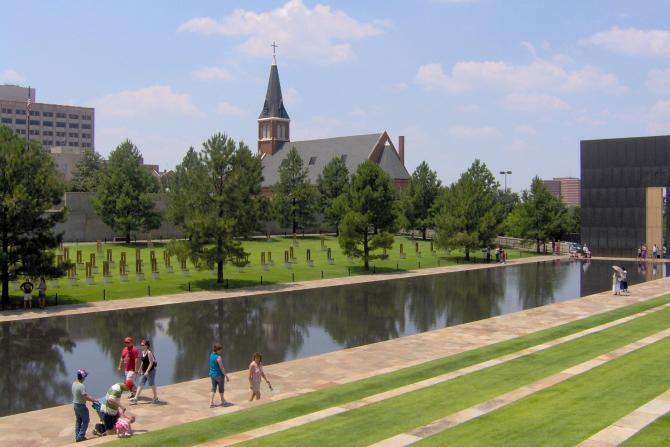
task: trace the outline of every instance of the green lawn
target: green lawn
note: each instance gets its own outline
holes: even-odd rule
[[[442,374],[536,345],[599,325],[670,302],[670,294],[641,303],[608,312],[485,347],[371,378],[317,391],[298,397],[267,403],[261,406],[228,415],[215,417],[180,425],[120,441],[118,445],[141,446],[163,445],[168,446],[189,446],[278,422],[341,404]],[[623,334],[607,332],[615,342]],[[637,331],[637,325],[631,328],[627,325],[626,333],[629,338],[632,331]],[[375,426],[374,421],[364,432]],[[656,321],[644,320],[655,325]],[[621,344],[625,344],[627,340],[621,340]]]
[[[188,277],[181,274],[179,262],[173,256],[171,261],[173,273],[168,273],[163,261],[164,243],[155,243],[151,248],[144,244],[102,244],[102,253],[96,253],[96,243],[68,244],[71,261],[76,262],[76,251],[81,251],[83,263],[90,261],[90,254],[95,254],[98,273],[93,275],[94,285],[87,284],[84,263],[76,267],[79,278],[74,286],[66,277],[49,283],[47,293],[49,302],[53,303],[58,294],[58,304],[140,297],[149,295],[164,295],[184,292],[216,289],[215,273],[206,269],[199,271],[188,262]],[[244,242],[245,250],[250,253],[250,264],[240,271],[234,266],[226,264],[224,272],[226,287],[233,288],[257,285],[264,284],[274,284],[364,274],[361,261],[354,258],[351,262],[342,253],[334,237],[324,237],[324,250],[319,237],[298,237],[296,247],[292,238],[276,237],[269,241],[264,239],[252,239]],[[371,263],[371,272],[380,273],[455,264],[464,261],[462,251],[452,251],[447,256],[443,250],[432,255],[430,241],[413,240],[403,237],[396,237],[396,241],[386,260],[376,260]],[[102,266],[108,249],[112,250],[113,267],[109,284],[103,281]],[[143,264],[144,280],[138,280],[135,274],[135,252],[139,247]],[[122,282],[119,275],[119,262],[122,251],[126,254],[128,281]],[[158,266],[158,278],[154,279],[151,272],[150,251],[154,251]],[[261,252],[270,252],[274,264],[264,269],[261,263]],[[296,259],[289,269],[284,262],[284,253],[292,248]],[[509,250],[508,259],[533,256],[531,252]],[[16,303],[21,302],[17,281],[11,289]],[[482,262],[482,252],[473,253],[473,262]],[[307,265],[306,254],[309,248],[314,266]],[[331,249],[334,264],[330,264],[327,259],[327,248]],[[404,247],[405,258],[400,257],[400,243]],[[416,255],[416,244],[418,244],[421,255]]]
[[[365,446],[421,426],[541,379],[667,328],[669,323],[670,308],[609,329],[486,369],[439,384],[295,428],[241,444],[259,446],[281,445],[300,446]],[[670,343],[663,343],[664,350],[657,352],[659,365],[667,365],[669,361],[660,359],[667,354]],[[450,437],[450,442],[442,442],[435,445],[453,445],[457,439],[460,446],[462,437]],[[510,442],[495,445],[538,445],[531,442]],[[658,387],[649,385],[653,395],[658,394]],[[468,445],[490,445],[485,441]],[[516,431],[526,432],[522,426],[517,426]],[[662,382],[667,387],[670,377]],[[596,387],[598,380],[593,379],[592,384]],[[553,420],[550,416],[546,421],[547,425]],[[648,395],[637,390],[641,396]]]
[[[523,446],[540,445],[548,447],[573,446],[586,439],[655,397],[670,386],[670,376],[667,372],[670,367],[670,339],[663,340],[535,394],[492,413],[456,427],[416,444],[422,446],[442,446],[447,445],[470,446]],[[664,443],[659,445],[668,446],[668,431],[665,423]],[[651,445],[645,443],[633,445]]]
[[[667,414],[651,424],[622,444],[622,447],[668,447],[670,436],[670,414]]]

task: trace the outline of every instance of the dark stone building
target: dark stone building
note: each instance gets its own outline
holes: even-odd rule
[[[644,137],[581,141],[581,213],[582,219],[581,238],[595,255],[617,255],[634,256],[640,244],[647,244],[650,253],[654,243],[660,247],[667,241],[668,229],[666,190],[670,185],[670,136]]]

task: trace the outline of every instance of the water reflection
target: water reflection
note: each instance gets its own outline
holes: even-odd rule
[[[242,298],[191,303],[31,321],[0,324],[0,359],[3,365],[0,386],[0,416],[66,403],[70,398],[70,384],[76,369],[84,367],[91,371],[86,385],[91,394],[102,395],[109,385],[121,377],[116,368],[123,338],[128,335],[151,340],[159,364],[157,378],[158,384],[163,385],[207,376],[207,359],[213,342],[220,341],[224,344],[224,365],[232,371],[246,368],[252,351],[261,350],[268,364],[371,343],[566,300],[608,289],[611,285],[611,262],[551,262],[469,271],[407,279]],[[627,265],[630,284],[656,278],[666,272],[663,268],[654,273],[651,267],[644,269],[633,263]]]

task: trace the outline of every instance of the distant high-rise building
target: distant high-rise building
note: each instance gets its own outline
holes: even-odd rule
[[[10,128],[17,134],[24,138],[30,137],[30,140],[40,141],[45,150],[50,151],[54,147],[64,147],[64,152],[75,153],[81,153],[87,149],[94,149],[94,108],[42,103],[36,102],[36,89],[13,85],[0,85],[0,124]],[[28,104],[30,104],[30,117],[26,115]]]
[[[561,199],[564,204],[569,207],[574,206],[580,206],[580,196],[581,182],[579,178],[571,177],[556,177],[551,180],[543,180],[543,182],[550,192]]]

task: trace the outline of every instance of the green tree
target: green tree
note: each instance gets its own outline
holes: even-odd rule
[[[104,169],[104,161],[99,153],[93,150],[85,150],[82,157],[75,166],[75,174],[69,185],[69,190],[75,192],[95,192],[99,183],[101,174]]]
[[[338,241],[345,254],[353,257],[362,258],[364,262],[364,269],[369,271],[369,260],[383,258],[384,254],[372,252],[381,249],[391,249],[393,242],[393,234],[397,217],[396,206],[396,192],[391,182],[389,175],[373,162],[367,160],[360,164],[351,179],[351,184],[347,197],[348,208],[340,223]]]
[[[469,169],[462,174],[458,181],[446,188],[436,203],[437,209],[435,220],[437,245],[443,248],[464,248],[465,258],[469,259],[470,251],[490,244],[502,219],[502,205],[496,202],[496,192],[499,186],[493,175],[484,163],[476,159]]]
[[[110,153],[106,168],[100,176],[99,183],[93,203],[96,211],[104,223],[111,227],[113,231],[122,233],[125,237],[126,243],[130,243],[132,231],[146,231],[160,227],[160,215],[154,210],[156,193],[158,192],[157,181],[142,167],[142,157],[137,147],[127,139]]]
[[[317,187],[319,194],[319,199],[320,211],[324,214],[325,220],[337,230],[340,221],[346,209],[342,206],[343,204],[342,200],[337,199],[349,189],[349,172],[344,161],[341,157],[334,157],[324,168],[322,172],[317,179]]]
[[[64,210],[57,208],[64,192],[64,185],[50,156],[42,149],[40,144],[34,141],[27,147],[25,140],[15,135],[11,129],[0,125],[0,276],[2,284],[2,308],[9,305],[9,282],[23,275],[36,276],[58,276],[62,274],[61,270],[54,267],[54,255],[51,250],[57,247],[61,240],[61,235],[54,232],[53,228],[55,224],[64,220]]]
[[[408,229],[415,229],[421,232],[423,240],[426,240],[426,233],[428,228],[433,225],[434,211],[434,203],[440,191],[441,186],[441,182],[437,177],[437,173],[431,169],[424,160],[414,171],[409,181],[408,187],[402,192],[400,202],[402,223],[406,225]]]
[[[561,200],[549,191],[540,178],[536,176],[532,181],[530,189],[522,192],[521,203],[507,218],[506,226],[510,229],[511,235],[536,242],[536,251],[540,253],[540,245],[551,239],[556,240],[566,233],[567,219],[567,211]]]
[[[246,254],[239,238],[246,236],[258,228],[262,219],[263,199],[260,195],[262,179],[262,169],[260,158],[253,155],[247,146],[242,142],[238,143],[221,133],[214,135],[204,142],[202,151],[198,153],[191,148],[175,171],[173,186],[170,191],[170,214],[175,222],[183,228],[187,237],[191,259],[196,263],[202,262],[208,266],[217,266],[217,283],[222,284],[224,279],[223,270],[226,261],[237,263],[244,259]]]
[[[299,228],[303,228],[313,223],[317,204],[318,196],[316,189],[310,182],[308,176],[308,170],[296,149],[292,147],[282,161],[279,168],[279,181],[272,187],[274,208],[281,220],[282,225],[292,227],[292,232],[296,234]]]

